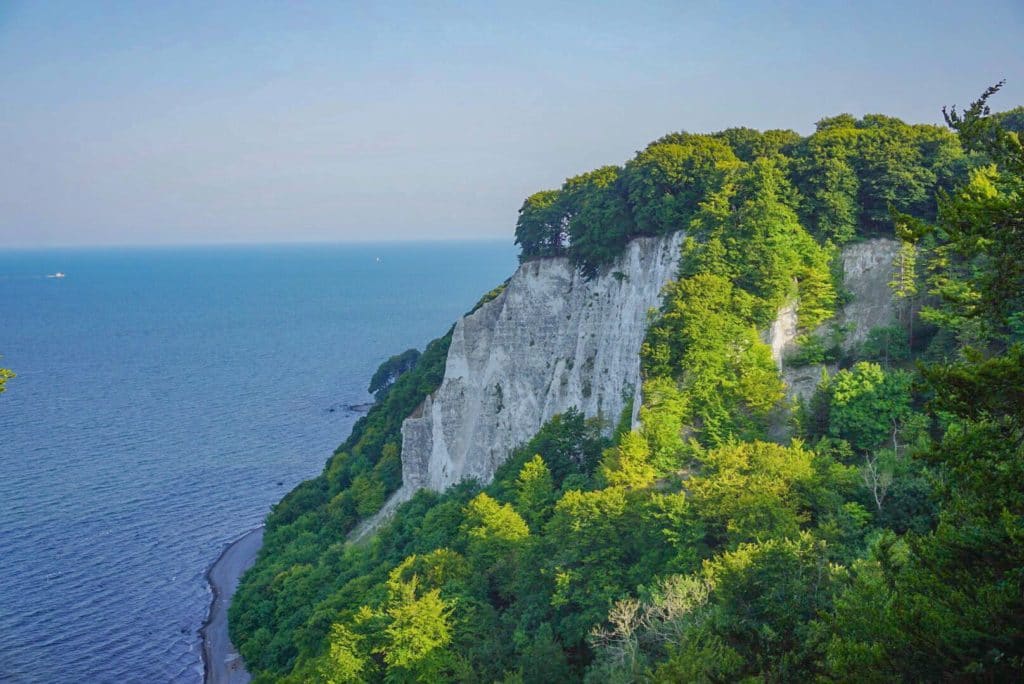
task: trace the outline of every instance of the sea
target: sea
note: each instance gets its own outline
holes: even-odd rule
[[[389,356],[441,336],[480,296],[507,278],[516,266],[515,250],[509,240],[495,242],[14,250],[0,251],[0,365],[17,373],[0,396],[0,681],[21,683],[200,682],[203,674],[199,633],[212,597],[203,573],[229,543],[260,524],[271,506],[299,482],[316,475],[372,399],[366,388],[374,369]]]

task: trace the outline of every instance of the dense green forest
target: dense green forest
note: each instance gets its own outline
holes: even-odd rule
[[[815,134],[804,138],[792,131],[733,128],[714,134],[674,133],[650,144],[622,167],[608,166],[567,179],[560,189],[540,192],[528,197],[521,208],[515,236],[523,260],[566,254],[587,274],[613,259],[632,236],[657,235],[688,228],[696,220],[703,224],[710,219],[709,212],[728,212],[761,192],[774,192],[773,200],[796,214],[784,218],[800,224],[821,243],[843,244],[858,236],[893,235],[892,209],[933,221],[936,213],[936,189],[951,189],[954,179],[963,177],[969,162],[955,136],[945,129],[929,125],[910,125],[890,117],[872,114],[861,119],[843,115],[819,120]],[[740,240],[757,236],[731,235]]]
[[[400,423],[441,381],[450,335],[386,362],[373,381],[378,400],[316,478],[299,486],[271,511],[259,561],[246,575],[231,607],[231,634],[257,681],[521,682],[1019,680],[1024,669],[1024,197],[1024,107],[994,116],[987,107],[994,87],[969,109],[947,113],[948,129],[875,116],[824,118],[812,135],[735,128],[712,135],[671,134],[649,145],[623,167],[604,167],[527,198],[515,233],[524,260],[565,255],[587,275],[599,272],[633,236],[687,230],[679,276],[670,284],[642,348],[643,396],[639,429],[604,425],[571,411],[548,422],[530,442],[517,448],[489,485],[466,481],[442,494],[421,490],[367,543],[347,544],[345,535],[401,484]],[[875,331],[864,345],[851,351],[810,334],[846,300],[836,250],[845,243],[880,235],[904,241],[894,290],[902,310],[901,325]],[[835,362],[807,402],[791,402],[761,334],[785,302],[797,302],[804,343],[789,363]]]

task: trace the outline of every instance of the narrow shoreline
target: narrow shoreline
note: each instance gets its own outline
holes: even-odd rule
[[[264,527],[261,526],[248,532],[228,545],[208,569],[205,575],[212,592],[212,598],[207,616],[200,630],[204,678],[205,684],[246,684],[251,678],[241,657],[231,642],[228,633],[227,614],[231,599],[242,575],[253,564],[262,545]]]

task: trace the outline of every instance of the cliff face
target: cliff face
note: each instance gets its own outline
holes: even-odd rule
[[[487,483],[514,447],[530,439],[550,417],[574,407],[587,416],[600,416],[614,424],[640,384],[639,350],[647,329],[647,310],[660,304],[660,290],[677,272],[682,233],[670,237],[635,239],[608,271],[589,281],[579,276],[566,259],[543,259],[522,264],[502,294],[456,324],[441,387],[423,403],[421,409],[402,424],[403,487],[443,489],[463,479],[474,478]]]
[[[514,448],[530,439],[549,418],[574,407],[589,417],[601,416],[614,425],[628,406],[635,425],[640,401],[640,348],[647,329],[648,309],[659,306],[662,287],[676,275],[683,233],[665,237],[636,239],[607,271],[589,281],[579,276],[565,258],[550,258],[523,263],[500,295],[456,322],[442,383],[402,425],[403,484],[381,510],[354,531],[351,538],[358,541],[377,527],[395,508],[423,487],[438,491],[469,477],[488,483]],[[861,344],[873,327],[893,324],[896,312],[889,285],[899,244],[893,240],[875,239],[843,249],[844,285],[854,296],[820,332],[833,323],[850,326],[845,345]],[[811,394],[818,381],[823,366],[785,368],[782,356],[793,347],[798,325],[795,302],[784,307],[766,335],[791,396]]]
[[[897,318],[896,302],[889,284],[895,275],[894,263],[900,251],[900,243],[895,240],[878,238],[849,246],[843,250],[844,284],[852,296],[852,300],[842,308],[837,317],[837,324],[849,326],[850,330],[844,341],[844,347],[849,350],[863,343],[873,328],[893,325]]]
[[[836,313],[835,318],[825,323],[815,333],[826,334],[832,325],[844,326],[848,330],[842,345],[845,351],[849,351],[864,343],[873,328],[895,325],[897,318],[896,302],[889,284],[894,275],[894,262],[899,253],[900,243],[891,239],[877,238],[847,246],[842,250],[843,284],[853,298]],[[818,364],[796,368],[783,366],[784,354],[794,348],[798,322],[795,305],[789,304],[781,309],[769,332],[767,341],[772,348],[773,356],[781,370],[790,397],[800,396],[806,398],[812,394],[820,378],[823,365]]]
[[[456,323],[441,385],[402,425],[403,485],[380,513],[353,533],[357,540],[421,487],[440,491],[461,480],[474,478],[487,483],[515,447],[530,439],[547,420],[574,407],[588,417],[601,416],[613,426],[640,390],[639,351],[647,329],[648,310],[659,306],[662,287],[676,275],[683,233],[670,236],[635,239],[608,270],[588,281],[580,276],[565,258],[549,258],[523,263],[500,295]]]

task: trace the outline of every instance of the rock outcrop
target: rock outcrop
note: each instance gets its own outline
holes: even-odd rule
[[[837,313],[835,318],[822,325],[815,333],[825,336],[833,325],[846,329],[842,344],[844,352],[852,351],[864,343],[873,328],[895,325],[897,321],[897,307],[890,284],[895,270],[894,263],[899,253],[901,243],[891,239],[877,238],[846,246],[842,251],[843,285],[852,297]],[[795,304],[791,303],[781,309],[766,338],[791,397],[809,397],[816,387],[825,366],[821,364],[799,367],[789,367],[784,364],[784,355],[794,349],[798,323]]]
[[[866,341],[872,329],[894,325],[897,320],[897,306],[890,283],[895,275],[895,262],[900,252],[900,242],[891,239],[877,238],[845,247],[843,251],[844,285],[853,298],[842,308],[837,316],[837,323],[848,328],[843,344],[845,350],[850,351]]]
[[[677,273],[681,234],[670,237],[635,239],[612,266],[590,281],[580,276],[564,258],[550,258],[523,263],[499,296],[456,324],[441,387],[425,401],[419,411],[403,423],[403,481],[415,489],[426,487],[440,491],[467,477],[487,483],[514,447],[530,439],[550,417],[574,407],[587,416],[600,416],[614,424],[640,384],[639,350],[647,329],[648,310],[659,305],[661,289]]]
[[[670,236],[634,239],[613,265],[591,280],[584,279],[565,258],[548,258],[522,263],[501,294],[456,322],[441,384],[402,425],[403,485],[375,516],[363,522],[352,534],[353,541],[365,537],[420,488],[440,491],[468,477],[488,483],[514,448],[530,439],[549,418],[574,407],[589,417],[600,416],[612,426],[628,408],[635,426],[640,402],[640,348],[647,329],[649,309],[659,306],[663,285],[676,276],[683,233]],[[894,240],[876,239],[843,248],[844,286],[854,296],[819,333],[836,324],[848,326],[847,349],[863,343],[872,328],[893,324],[897,312],[889,286],[899,245]],[[796,303],[784,306],[765,337],[792,396],[809,396],[820,377],[822,365],[788,368],[783,356],[794,347],[798,326]]]
[[[548,258],[522,263],[501,294],[457,322],[449,349],[443,382],[402,425],[403,486],[376,516],[353,533],[357,540],[421,487],[440,491],[461,480],[471,478],[487,483],[515,447],[530,439],[547,420],[574,407],[589,417],[601,416],[612,427],[628,407],[634,418],[640,383],[639,351],[647,329],[649,309],[659,307],[663,285],[676,276],[683,233],[663,237],[635,239],[609,268],[587,281],[563,258]]]

